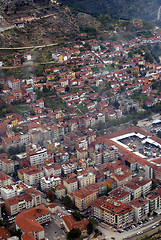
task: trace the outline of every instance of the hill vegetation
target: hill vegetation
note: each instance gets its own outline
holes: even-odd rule
[[[98,0],[61,0],[62,2],[63,3],[80,10],[91,13],[92,14],[98,15],[103,14],[108,14],[113,17],[118,18],[128,19],[135,18],[140,18],[146,20],[156,20],[159,6],[161,5],[160,0],[152,0],[154,1],[148,0]]]

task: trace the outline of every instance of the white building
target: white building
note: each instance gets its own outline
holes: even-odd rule
[[[41,178],[40,183],[42,191],[46,190],[50,190],[52,187],[56,187],[56,186],[60,185],[61,181],[61,178],[57,176],[53,175],[49,175],[51,176],[48,176]]]

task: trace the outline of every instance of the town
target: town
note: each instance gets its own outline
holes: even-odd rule
[[[122,40],[117,41],[111,40],[86,39],[88,33],[81,33],[79,42],[69,43],[65,46],[56,45],[52,49],[50,67],[44,68],[41,75],[33,75],[27,78],[5,77],[0,77],[0,171],[0,190],[1,216],[0,235],[4,234],[1,239],[33,239],[42,240],[71,239],[75,239],[81,236],[85,239],[134,239],[154,233],[158,232],[160,224],[161,192],[160,184],[161,178],[161,118],[160,114],[161,106],[161,87],[160,83],[161,71],[160,58],[157,62],[149,51],[149,47],[158,47],[161,42],[161,32],[155,32],[150,38],[138,37],[126,42]],[[0,62],[2,70],[11,67],[21,69],[24,65],[32,66],[34,59],[30,50],[26,52],[15,52],[9,66],[6,60]],[[133,23],[139,28],[142,23]]]

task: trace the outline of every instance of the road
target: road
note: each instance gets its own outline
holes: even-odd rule
[[[151,230],[152,226],[156,225],[161,219],[161,216],[156,217],[153,221],[152,221],[142,225],[144,226],[140,228],[140,226],[137,227],[131,230],[127,231],[125,231],[122,233],[115,232],[109,225],[108,228],[108,229],[103,228],[100,226],[97,227],[99,231],[103,233],[104,234],[106,239],[109,240],[111,240],[112,237],[116,239],[114,240],[122,240],[126,237],[128,237],[129,240],[131,236],[132,237],[137,236],[137,232],[140,232],[141,231],[145,233],[146,232],[150,230]]]
[[[11,48],[13,47],[7,48],[0,48],[0,50],[16,50],[31,49],[41,48],[45,47],[56,46],[59,44],[57,43],[54,43],[50,44],[42,45],[34,46],[30,46],[26,47],[28,46],[23,47],[19,47]]]

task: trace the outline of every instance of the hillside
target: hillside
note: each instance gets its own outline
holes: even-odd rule
[[[75,36],[81,32],[81,27],[87,26],[93,28],[98,29],[101,25],[101,23],[89,14],[81,13],[73,14],[67,6],[62,6],[58,4],[44,3],[35,3],[31,2],[24,5],[10,5],[6,8],[1,11],[3,18],[3,20],[0,24],[0,28],[8,26],[12,26],[15,22],[23,19],[25,23],[25,27],[21,28],[16,27],[0,32],[0,43],[1,47],[12,47],[27,46],[48,44],[62,41],[63,40],[68,41],[72,40]]]
[[[87,12],[95,14],[108,14],[112,16],[112,17],[121,18],[140,18],[146,20],[156,20],[157,18],[158,11],[160,4],[161,6],[161,1],[159,0],[152,0],[154,1],[148,0],[98,0],[61,0],[62,3],[65,4],[69,5],[77,9],[80,9]]]

